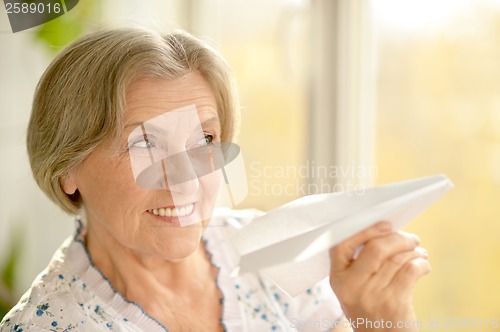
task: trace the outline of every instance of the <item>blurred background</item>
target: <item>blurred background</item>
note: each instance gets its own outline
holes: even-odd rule
[[[418,233],[429,253],[434,272],[419,283],[414,296],[418,316],[424,323],[439,319],[443,331],[445,322],[469,322],[452,330],[489,331],[500,321],[500,219],[500,0],[131,0],[81,0],[73,10],[49,23],[13,34],[5,10],[0,13],[0,270],[0,317],[17,301],[65,238],[73,232],[72,217],[64,214],[39,191],[31,176],[25,146],[26,129],[32,96],[38,79],[55,55],[74,39],[85,33],[104,27],[139,25],[164,30],[181,28],[207,40],[226,57],[238,80],[242,102],[242,126],[239,141],[247,167],[249,195],[237,208],[271,209],[302,195],[359,188],[440,173],[448,174],[456,188],[414,221],[406,230]],[[327,166],[327,175],[314,171]]]

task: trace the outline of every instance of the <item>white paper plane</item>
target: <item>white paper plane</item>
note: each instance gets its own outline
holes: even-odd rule
[[[387,221],[391,223],[394,231],[399,230],[453,187],[452,182],[443,174],[376,187],[367,188],[363,193],[343,192],[305,196],[275,209],[257,218],[234,234],[231,239],[240,254],[239,266],[235,268],[234,273],[259,272],[271,279],[278,287],[291,296],[297,295],[329,275],[330,267],[328,249],[368,227],[380,221]]]

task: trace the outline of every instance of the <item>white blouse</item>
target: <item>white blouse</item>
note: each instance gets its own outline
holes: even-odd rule
[[[85,231],[84,223],[78,220],[75,235],[67,239],[56,252],[46,269],[36,278],[31,287],[23,296],[15,307],[5,316],[0,324],[0,332],[13,331],[17,332],[34,331],[148,331],[168,331],[168,327],[148,315],[138,304],[128,301],[121,293],[114,290],[111,284],[93,263],[82,238]],[[329,331],[343,315],[341,308],[326,279],[298,296],[292,298],[283,293],[264,277],[257,274],[244,274],[237,277],[230,277],[231,269],[240,258],[228,238],[233,232],[253,219],[259,213],[254,210],[236,210],[222,209],[217,210],[203,237],[212,262],[218,268],[217,283],[223,295],[222,325],[228,332],[239,331],[259,332],[270,331]]]

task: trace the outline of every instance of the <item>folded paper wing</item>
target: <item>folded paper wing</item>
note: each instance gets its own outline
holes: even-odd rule
[[[367,188],[363,193],[345,192],[305,196],[282,206],[254,220],[248,225],[233,235],[232,240],[241,257],[235,273],[260,272],[270,278],[277,286],[290,295],[297,295],[329,275],[330,265],[328,254],[328,249],[355,234],[381,220],[389,221],[395,230],[399,230],[454,186],[444,175],[437,175],[378,187]]]

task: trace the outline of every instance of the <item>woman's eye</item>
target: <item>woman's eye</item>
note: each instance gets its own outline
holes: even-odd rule
[[[205,134],[203,138],[199,140],[198,145],[202,146],[204,145],[208,145],[212,143],[214,138],[213,135],[207,134]]]
[[[147,140],[141,139],[131,143],[129,146],[129,148],[152,148],[156,146],[154,142],[149,139]]]

